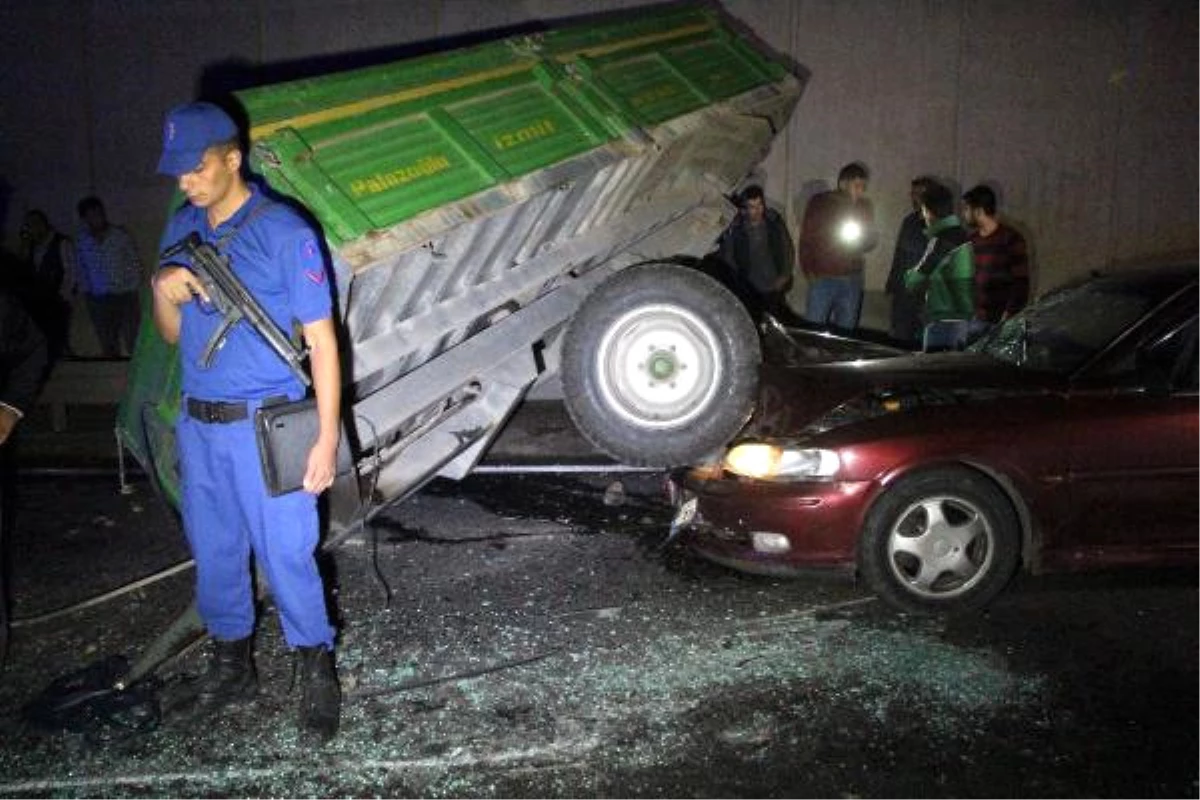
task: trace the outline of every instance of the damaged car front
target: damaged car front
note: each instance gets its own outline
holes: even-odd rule
[[[699,555],[741,571],[780,575],[820,569],[859,575],[883,600],[908,611],[962,611],[980,608],[1001,591],[1021,563],[1033,571],[1195,558],[1196,415],[1195,362],[1195,269],[1162,277],[1094,282],[1047,296],[965,352],[916,354],[823,364],[764,365],[756,415],[718,459],[673,474],[668,486],[676,511],[671,533]],[[1139,498],[1153,496],[1184,510],[1151,527]],[[1087,512],[1109,480],[1124,491],[1106,491],[1106,518]]]
[[[997,370],[990,358],[960,354],[929,355],[791,368],[764,375],[759,414],[719,461],[674,474],[670,489],[677,509],[672,528],[694,551],[714,561],[747,572],[783,575],[826,568],[851,574],[865,566],[879,574],[888,596],[904,608],[931,603],[971,606],[1006,582],[1016,565],[1021,535],[1015,499],[990,481],[1002,473],[1006,484],[1018,480],[1029,493],[1039,491],[1027,465],[1010,458],[1010,440],[999,427],[990,435],[979,435],[977,415],[995,413],[999,425],[1049,425],[1028,413],[1032,406],[1054,401],[1054,378],[1026,376],[1015,370]],[[898,486],[910,507],[898,519],[872,521],[871,511]],[[1051,447],[1028,457],[1048,474],[1062,467]],[[913,494],[913,481],[944,480],[948,490]],[[860,564],[863,546],[871,549],[871,565]]]

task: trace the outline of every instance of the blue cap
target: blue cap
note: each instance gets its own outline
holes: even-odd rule
[[[238,128],[228,114],[214,104],[205,102],[194,102],[175,107],[167,114],[164,126],[162,154],[157,169],[158,173],[177,176],[193,171],[201,164],[205,151],[211,146],[237,138]]]

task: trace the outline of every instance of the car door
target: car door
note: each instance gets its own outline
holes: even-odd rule
[[[1194,563],[1200,517],[1197,489],[1200,476],[1200,425],[1198,419],[1197,320],[1193,309],[1190,316],[1145,339],[1122,363],[1110,368],[1108,386],[1084,384],[1073,390],[1068,400],[1070,430],[1068,464],[1070,511],[1064,566],[1095,566],[1124,563]]]

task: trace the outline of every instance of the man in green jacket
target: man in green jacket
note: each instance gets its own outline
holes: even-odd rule
[[[968,323],[974,316],[974,259],[969,235],[954,212],[954,197],[950,190],[938,183],[930,183],[921,200],[921,211],[927,226],[925,234],[929,241],[920,262],[904,274],[904,285],[907,290],[923,297],[922,320],[925,329],[924,350],[958,349],[965,343]]]

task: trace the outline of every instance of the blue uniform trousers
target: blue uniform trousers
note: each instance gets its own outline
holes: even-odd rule
[[[256,403],[251,401],[249,419],[226,423],[205,423],[187,415],[185,399],[176,428],[181,477],[181,506],[185,532],[196,563],[196,594],[198,611],[214,639],[235,640],[250,636],[254,626],[254,599],[250,568],[251,551],[268,580],[279,612],[285,639],[290,647],[323,645],[332,649],[334,632],[328,620],[325,597],[315,558],[319,523],[315,496],[301,490],[273,498],[266,493],[252,423]]]

